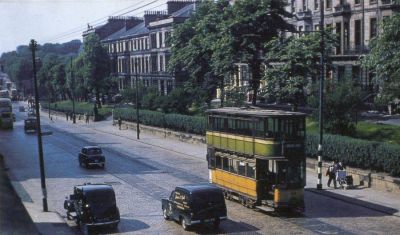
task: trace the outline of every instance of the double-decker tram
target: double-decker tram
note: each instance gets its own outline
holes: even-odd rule
[[[210,181],[223,189],[226,198],[236,200],[249,207],[256,207],[263,210],[272,211],[292,210],[297,211],[304,211],[305,161],[305,114],[301,113],[276,110],[229,108],[220,108],[207,110],[207,130],[206,134],[207,148],[207,157]]]

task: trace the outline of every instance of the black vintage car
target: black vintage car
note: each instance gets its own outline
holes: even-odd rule
[[[102,152],[102,149],[98,146],[85,146],[87,147],[83,147],[78,157],[79,163],[80,166],[84,165],[87,169],[90,166],[99,166],[102,168],[106,167],[105,166],[105,158]]]
[[[188,230],[191,225],[212,222],[215,229],[218,229],[221,220],[227,219],[227,211],[223,193],[221,189],[211,184],[198,184],[194,185],[185,185],[176,187],[174,191],[171,194],[169,199],[162,199],[162,207],[163,215],[166,220],[171,219],[180,222],[184,230]]]
[[[36,118],[30,117],[24,120],[24,128],[25,132],[34,131],[34,133],[37,129],[37,122]]]
[[[64,201],[64,207],[67,211],[67,220],[74,220],[79,225],[86,225],[88,229],[97,226],[109,226],[112,228],[116,228],[120,220],[119,210],[116,204],[115,194],[112,186],[104,184],[86,184],[75,186],[72,194]]]

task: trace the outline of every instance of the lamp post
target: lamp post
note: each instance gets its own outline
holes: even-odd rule
[[[323,143],[322,145],[323,139],[323,102],[324,82],[325,70],[324,57],[325,53],[324,48],[324,0],[320,0],[320,30],[321,34],[320,47],[321,52],[320,63],[320,81],[319,104],[319,134],[318,157],[318,171],[317,169],[318,177],[317,188],[318,190],[322,190],[322,159],[323,147],[322,149]]]
[[[140,136],[139,121],[139,109],[138,94],[139,90],[138,87],[139,83],[138,78],[138,70],[137,63],[135,60],[135,76],[136,92],[136,115],[137,131],[137,139],[140,139],[139,134]]]
[[[39,104],[39,98],[37,82],[36,71],[36,63],[35,50],[36,52],[37,45],[36,41],[32,39],[29,46],[32,52],[33,72],[34,79],[35,101],[36,114],[37,124],[37,133],[38,143],[39,159],[40,167],[41,185],[43,197],[43,211],[46,212],[48,211],[47,199],[47,195],[45,179],[45,175],[44,162],[43,155],[42,136],[40,120],[40,116],[39,111],[40,113]]]
[[[71,84],[72,88],[71,89],[72,102],[73,108],[73,114],[72,116],[73,124],[76,124],[75,106],[75,99],[74,95],[75,83],[74,85],[75,81],[75,80],[73,76],[72,65],[72,56],[70,59],[70,70]]]

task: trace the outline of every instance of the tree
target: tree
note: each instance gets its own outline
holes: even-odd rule
[[[311,77],[314,81],[318,76],[320,67],[319,62],[320,54],[320,33],[308,33],[298,36],[292,36],[285,38],[275,38],[266,44],[266,60],[267,68],[263,80],[265,80],[266,86],[262,92],[269,97],[273,97],[286,102],[293,104],[295,112],[299,104],[305,102],[306,98],[306,89],[310,82]],[[334,34],[328,33],[330,30],[325,31],[325,51],[330,51],[336,42],[336,38]]]
[[[178,84],[183,86],[186,93],[189,93],[193,100],[200,104],[206,102],[209,106],[216,90],[219,86],[222,90],[224,86],[223,80],[225,75],[221,71],[223,62],[234,63],[228,58],[224,61],[219,59],[220,56],[217,56],[216,51],[222,52],[225,48],[221,41],[226,31],[220,29],[220,22],[224,21],[229,11],[228,9],[230,5],[228,1],[202,1],[196,9],[196,11],[188,20],[174,28],[174,33],[171,39],[172,49],[171,47],[172,54],[168,69],[178,75]]]
[[[363,92],[360,87],[355,85],[350,76],[349,76],[343,81],[337,84],[331,89],[326,89],[323,112],[324,118],[324,130],[331,134],[335,134],[353,136],[356,130],[355,126],[357,119],[357,114],[361,107],[362,103]],[[317,108],[319,104],[318,91],[317,87],[310,98],[310,104],[312,107]],[[318,112],[314,112],[314,117],[318,118]],[[329,84],[325,85],[329,87]]]
[[[248,64],[251,72],[250,87],[252,91],[252,103],[255,105],[262,75],[262,66],[263,56],[265,53],[265,43],[278,36],[279,31],[294,31],[294,27],[284,19],[285,16],[290,17],[291,15],[285,11],[285,2],[280,0],[243,0],[234,2],[232,16],[227,28],[232,39],[232,43],[233,51],[240,62]]]
[[[361,61],[364,67],[374,72],[374,82],[380,87],[379,94],[377,98],[389,102],[396,98],[400,98],[400,40],[399,42],[400,34],[400,13],[395,13],[389,18],[385,19],[380,26],[379,34],[370,41],[371,52]]]
[[[96,98],[96,103],[99,109],[101,108],[100,97],[100,92],[104,89],[106,89],[105,81],[109,78],[110,70],[110,63],[108,54],[106,49],[102,45],[99,37],[95,34],[91,34],[86,37],[84,41],[83,52],[83,66],[82,71],[87,85],[89,90],[94,91]]]

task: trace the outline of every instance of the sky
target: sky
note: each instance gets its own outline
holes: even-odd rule
[[[142,16],[145,10],[166,10],[166,4],[167,0],[0,0],[0,54],[15,50],[18,45],[28,45],[31,39],[35,39],[39,44],[50,43],[61,43],[76,39],[82,40],[82,32],[87,29],[87,24],[94,26],[104,23],[110,15],[115,16],[132,10],[124,16]]]

